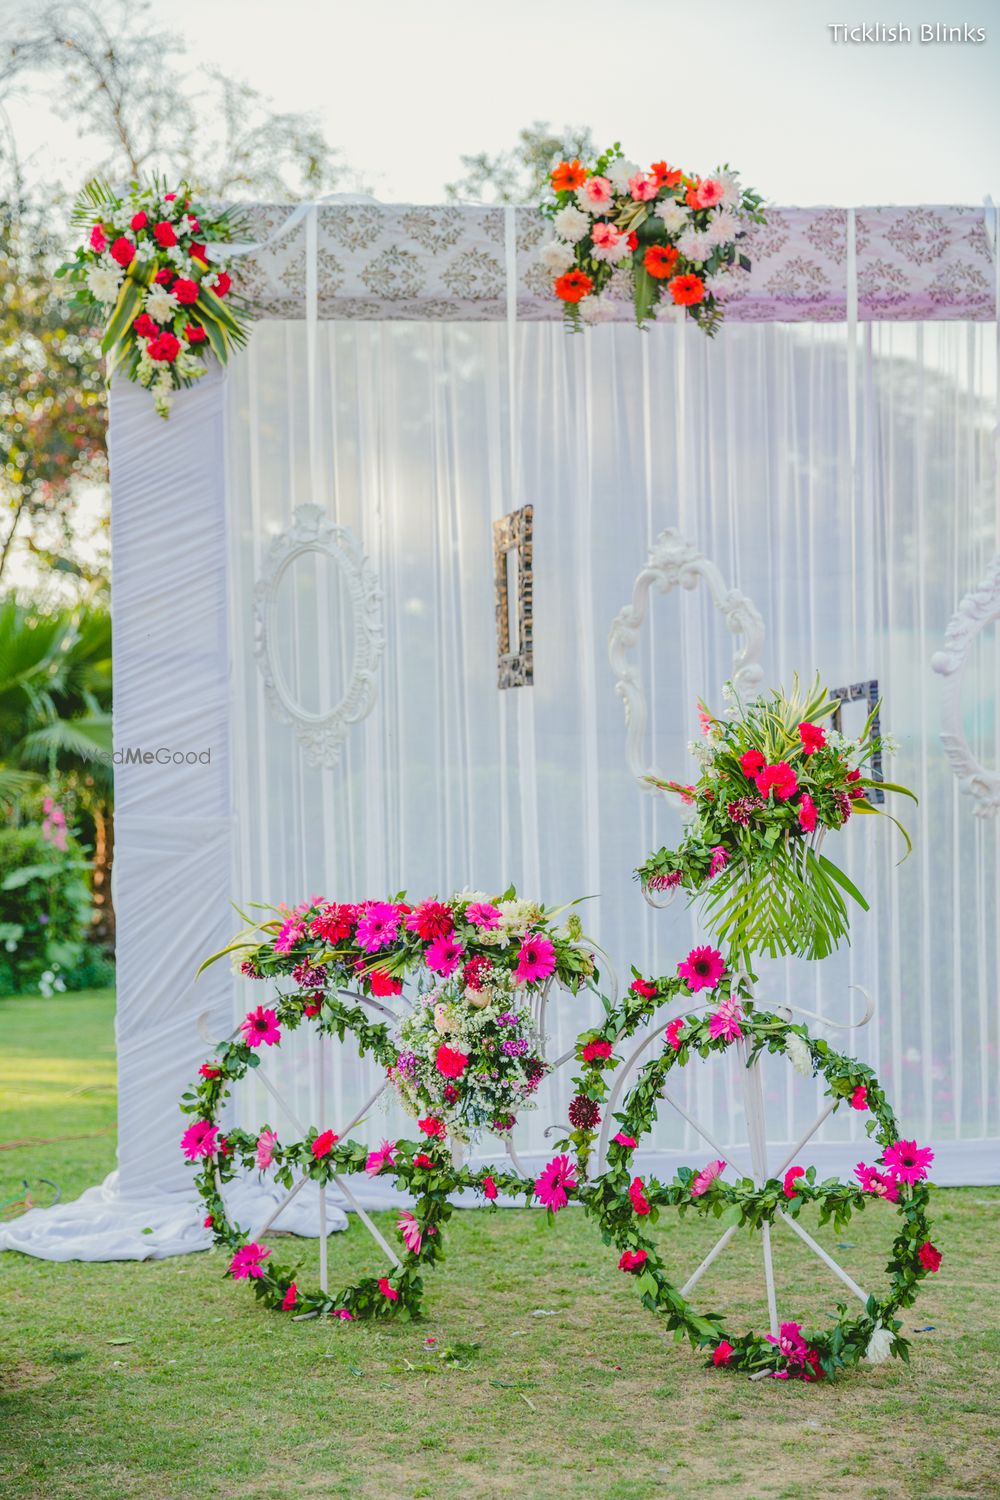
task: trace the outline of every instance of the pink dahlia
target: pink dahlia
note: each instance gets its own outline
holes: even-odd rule
[[[399,1299],[399,1294],[397,1290],[393,1288],[388,1278],[384,1277],[379,1279],[378,1285],[380,1291],[389,1301],[394,1302]]]
[[[366,1161],[365,1172],[372,1177],[379,1174],[385,1166],[391,1166],[395,1164],[394,1154],[397,1143],[385,1140],[381,1147],[369,1153]]]
[[[186,1129],[181,1138],[181,1147],[187,1159],[191,1161],[212,1156],[217,1149],[218,1127],[205,1120],[198,1120]]]
[[[568,1156],[560,1155],[550,1161],[534,1184],[534,1193],[545,1206],[555,1212],[566,1206],[568,1199],[567,1190],[576,1188],[576,1181],[573,1167]]]
[[[408,914],[405,920],[405,925],[408,930],[418,935],[423,942],[430,942],[437,938],[446,937],[452,932],[454,924],[453,913],[448,905],[432,900],[428,900],[421,903]]]
[[[278,1042],[281,1034],[275,1010],[259,1006],[255,1010],[248,1013],[240,1028],[247,1045],[255,1049],[263,1044],[270,1046]]]
[[[644,1185],[640,1177],[636,1177],[632,1182],[629,1189],[629,1197],[634,1213],[639,1216],[648,1215],[651,1211],[651,1206],[644,1192]]]
[[[914,1141],[904,1141],[900,1140],[883,1152],[883,1162],[888,1171],[900,1181],[914,1183],[926,1177],[928,1169],[934,1158],[934,1151],[930,1148],[919,1148]]]
[[[798,1179],[804,1177],[805,1169],[801,1166],[792,1166],[784,1175],[783,1190],[786,1197],[790,1199],[798,1196],[795,1184]]]
[[[527,935],[519,951],[517,967],[515,971],[515,982],[520,985],[534,984],[542,981],[551,975],[556,965],[555,949],[551,941],[542,934],[532,933]]]
[[[357,915],[355,906],[333,903],[325,904],[310,924],[312,934],[328,943],[335,944],[345,941],[350,937],[352,927]]]
[[[396,1226],[408,1250],[415,1255],[419,1255],[422,1243],[422,1233],[419,1223],[413,1213],[408,1210],[404,1210],[397,1221]]]
[[[501,914],[498,908],[487,902],[473,902],[465,909],[465,917],[468,922],[482,930],[492,931],[497,929],[501,921]]]
[[[667,1026],[665,1032],[665,1036],[668,1043],[675,1052],[679,1052],[681,1048],[682,1044],[680,1035],[684,1026],[684,1017],[675,1017]]]
[[[791,1364],[803,1364],[806,1358],[807,1346],[801,1335],[801,1325],[793,1322],[780,1323],[778,1336],[767,1334],[767,1340],[775,1345]]]
[[[867,1088],[865,1085],[858,1085],[853,1091],[850,1100],[850,1107],[859,1111],[868,1110]]]
[[[425,961],[428,968],[444,977],[450,976],[458,967],[464,955],[463,945],[452,936],[434,938],[425,951]]]
[[[622,1253],[618,1265],[619,1269],[625,1272],[636,1273],[641,1270],[648,1258],[648,1252],[642,1249],[634,1251],[627,1250]]]
[[[890,1202],[897,1202],[899,1198],[899,1191],[897,1181],[890,1175],[881,1173],[874,1167],[859,1162],[855,1169],[855,1173],[861,1185],[862,1190],[885,1199]]]
[[[732,997],[728,997],[710,1019],[709,1028],[710,1037],[714,1039],[721,1037],[728,1041],[733,1041],[742,1038],[742,1031],[739,1023],[742,1018],[742,1013],[739,1003]]]
[[[685,980],[690,993],[696,993],[705,987],[714,988],[725,974],[725,965],[721,952],[706,945],[692,949],[685,960],[678,965],[678,975]]]
[[[397,939],[399,930],[400,913],[394,905],[383,902],[366,903],[356,929],[355,941],[362,950],[369,953],[378,951],[387,947]]]
[[[281,1303],[282,1310],[289,1311],[294,1308],[297,1300],[297,1287],[294,1281],[289,1284]]]
[[[262,1244],[252,1242],[240,1248],[233,1257],[228,1271],[234,1279],[259,1279],[264,1275],[263,1260],[270,1255],[270,1250]]]
[[[709,1163],[702,1171],[698,1173],[693,1182],[691,1188],[692,1197],[701,1196],[707,1191],[713,1181],[719,1176],[726,1166],[726,1162],[720,1158]]]
[[[274,1149],[278,1142],[277,1134],[268,1129],[263,1129],[259,1135],[256,1148],[256,1164],[259,1170],[265,1170],[272,1165]]]

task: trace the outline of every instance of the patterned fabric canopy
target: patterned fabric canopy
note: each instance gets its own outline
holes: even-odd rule
[[[991,320],[997,316],[997,280],[993,243],[997,210],[966,205],[879,208],[772,208],[765,227],[752,228],[746,245],[753,269],[735,276],[726,316],[742,322],[844,321],[849,316],[850,287],[857,287],[857,316],[864,321],[937,320]],[[389,205],[360,201],[319,204],[315,210],[318,315],[325,319],[498,320],[507,317],[507,210],[501,207]],[[247,213],[256,247],[243,264],[243,280],[261,318],[293,319],[305,314],[308,212],[281,205],[253,205]],[[546,220],[533,208],[516,208],[517,317],[527,320],[556,320],[563,314],[536,251],[551,232]],[[619,288],[620,319],[632,318],[630,298]],[[854,256],[849,254],[853,213]]]

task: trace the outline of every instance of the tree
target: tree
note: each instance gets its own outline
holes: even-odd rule
[[[557,160],[597,154],[589,128],[565,126],[561,132],[554,131],[547,122],[536,122],[519,131],[517,143],[513,149],[492,156],[485,152],[460,157],[466,175],[444,189],[449,201],[489,201],[499,203],[534,203],[540,199],[549,182],[549,172]]]

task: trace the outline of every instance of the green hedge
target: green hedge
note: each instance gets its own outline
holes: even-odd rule
[[[16,828],[0,828],[0,993],[19,993],[72,987],[72,977],[87,959],[86,938],[91,912],[91,897],[87,878],[90,865],[72,839],[63,853],[46,840],[38,826]]]

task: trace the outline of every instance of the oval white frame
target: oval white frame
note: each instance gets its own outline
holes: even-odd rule
[[[650,550],[647,563],[635,580],[631,602],[616,615],[609,636],[609,657],[616,676],[616,691],[623,701],[627,726],[626,759],[630,772],[646,793],[666,796],[646,779],[649,775],[664,779],[655,767],[643,765],[642,745],[648,716],[646,698],[636,667],[628,658],[647,616],[651,589],[666,594],[679,587],[692,591],[700,581],[707,586],[714,604],[733,633],[745,637],[745,645],[734,653],[732,682],[740,697],[754,693],[764,677],[760,659],[765,631],[764,621],[752,601],[739,590],[728,588],[717,567],[673,527],[661,532]]]
[[[974,756],[962,729],[961,682],[967,656],[973,639],[989,623],[1000,620],[1000,554],[993,560],[981,584],[961,600],[946,629],[944,647],[931,658],[932,669],[944,678],[943,709],[944,728],[940,736],[947,758],[963,792],[974,800],[974,813],[979,817],[997,816],[1000,812],[1000,773],[988,770]]]
[[[381,590],[376,572],[350,530],[332,523],[322,508],[309,504],[295,508],[291,526],[272,539],[254,592],[255,652],[269,705],[278,720],[292,725],[310,766],[336,767],[350,726],[368,716],[375,703],[377,671],[384,647]],[[354,645],[350,679],[337,705],[327,713],[313,712],[295,700],[286,681],[276,646],[276,615],[278,591],[284,575],[297,558],[313,551],[329,558],[337,567],[350,595],[354,635]]]

